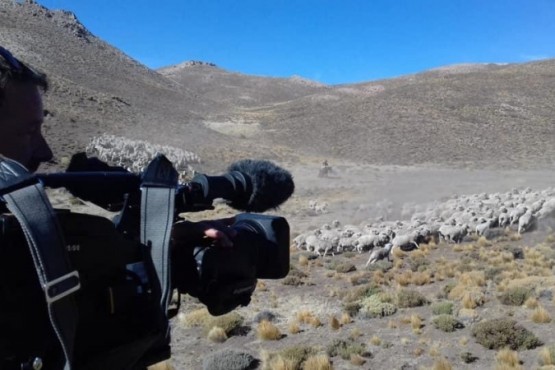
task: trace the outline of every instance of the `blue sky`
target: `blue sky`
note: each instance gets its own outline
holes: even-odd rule
[[[256,0],[78,0],[38,0],[40,4],[52,9],[72,10],[84,25],[93,33],[149,67],[157,68],[191,60],[212,62],[227,70],[256,75],[283,77],[296,75],[330,84],[360,82],[402,75],[449,64],[499,62],[522,62],[555,57],[555,0]]]

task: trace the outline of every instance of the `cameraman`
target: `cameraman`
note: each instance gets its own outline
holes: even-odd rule
[[[15,160],[32,172],[36,171],[41,163],[52,159],[53,154],[41,132],[44,116],[42,96],[48,89],[48,83],[45,75],[17,59],[7,50],[0,46],[0,155]],[[36,332],[38,327],[49,325],[45,311],[24,320],[12,320],[4,311],[5,307],[0,307],[0,369],[23,368],[15,363],[19,346],[38,346],[47,342],[46,338],[37,338]],[[209,238],[215,239],[216,244],[226,247],[232,246],[231,239],[234,233],[228,226],[233,223],[233,218],[221,220],[194,223],[182,222],[175,224],[172,230],[172,236],[175,248],[187,242]],[[59,369],[55,364],[59,364],[59,349],[51,345],[38,350],[44,354],[45,369]],[[0,283],[0,305],[2,305],[2,294],[14,289],[27,289],[23,287],[13,287],[14,282],[4,278]],[[0,214],[8,212],[6,206],[0,201]],[[0,270],[11,262],[0,260]],[[32,300],[38,297],[27,297],[28,305],[34,307]],[[177,269],[189,267],[176,264]],[[30,369],[37,368],[34,364],[30,363]],[[25,353],[24,349],[19,353]]]

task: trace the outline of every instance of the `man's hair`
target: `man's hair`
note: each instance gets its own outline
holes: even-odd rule
[[[10,82],[23,83],[30,83],[39,87],[44,91],[48,91],[48,83],[46,75],[43,73],[38,71],[14,57],[8,50],[0,46],[0,104],[2,104],[4,97],[4,92],[6,87]]]

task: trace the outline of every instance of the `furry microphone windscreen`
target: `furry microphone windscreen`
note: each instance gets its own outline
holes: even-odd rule
[[[292,176],[287,170],[281,168],[269,161],[245,159],[234,163],[229,166],[228,171],[238,171],[245,175],[252,183],[252,193],[246,204],[237,204],[232,202],[230,206],[241,211],[254,212],[263,212],[270,209],[275,209],[288,199],[293,193],[295,188]]]

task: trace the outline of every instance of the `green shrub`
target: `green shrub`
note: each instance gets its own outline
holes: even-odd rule
[[[519,325],[515,320],[506,318],[500,318],[480,322],[474,325],[471,332],[478,343],[487,348],[497,350],[506,347],[515,350],[531,349],[543,344],[536,336],[525,328]]]
[[[366,268],[367,271],[381,271],[384,273],[388,271],[392,268],[393,268],[393,263],[390,261],[384,260],[380,260],[373,264],[368,265]]]
[[[359,301],[365,298],[381,292],[383,291],[380,287],[373,284],[367,284],[363,286],[359,286],[348,291],[344,298],[343,297],[344,302],[350,302]]]
[[[362,300],[359,311],[360,314],[367,318],[383,317],[392,315],[397,312],[397,307],[391,303],[384,302],[380,299],[379,295],[375,294]]]
[[[400,308],[406,308],[413,307],[422,306],[430,302],[419,292],[414,290],[408,290],[404,289],[399,291],[397,297],[397,303]]]
[[[350,263],[341,263],[335,267],[335,271],[339,273],[347,273],[351,272],[356,271],[356,268],[354,264]]]
[[[257,361],[253,356],[248,353],[230,349],[224,349],[206,356],[203,360],[203,364],[202,366],[203,370],[218,370],[241,369],[249,369],[256,365]]]
[[[311,356],[316,355],[319,351],[314,347],[299,345],[301,346],[297,346],[285,348],[278,352],[283,358],[291,360],[294,365],[294,368],[300,368],[301,364],[307,359]]]
[[[209,316],[203,324],[205,334],[207,334],[212,328],[216,326],[222,328],[225,332],[228,335],[235,330],[240,328],[244,321],[244,318],[239,314],[235,312],[231,312],[225,315],[217,316]]]
[[[296,276],[287,276],[282,280],[282,284],[284,285],[293,286],[297,286],[304,285],[304,281],[300,278]]]
[[[520,287],[514,287],[516,288],[511,288],[504,292],[499,296],[499,299],[502,304],[515,306],[519,306],[523,305],[526,300],[531,296],[531,292],[528,288]]]
[[[436,328],[445,332],[452,332],[456,330],[464,327],[464,325],[457,320],[450,314],[441,314],[435,317],[432,322]]]
[[[434,315],[438,315],[445,314],[449,315],[453,313],[453,302],[449,301],[444,301],[442,302],[437,302],[432,305],[432,312]]]
[[[484,270],[486,280],[490,280],[496,282],[500,279],[500,273],[504,271],[504,269],[500,267],[490,267]]]
[[[352,340],[348,340],[336,339],[331,344],[327,346],[326,350],[327,354],[331,357],[338,356],[345,360],[350,360],[352,354],[358,355],[366,357],[370,357],[372,355],[366,349],[365,344],[361,343],[357,343]]]
[[[307,276],[307,274],[293,266],[294,265],[290,265],[290,270],[287,276],[289,277],[306,278]]]
[[[461,360],[465,363],[472,363],[479,359],[471,353],[469,352],[464,352],[460,354]]]
[[[348,316],[356,316],[358,313],[361,307],[361,306],[360,302],[356,301],[354,302],[348,302],[344,304],[343,305],[343,311],[344,311],[350,315]]]
[[[443,292],[445,296],[448,296],[449,294],[452,290],[457,284],[455,282],[451,282],[447,284],[442,288],[442,292]]]
[[[422,271],[424,271],[430,264],[430,263],[429,259],[424,256],[419,255],[421,256],[415,257],[410,257],[408,260],[408,264],[410,268],[413,272]]]

